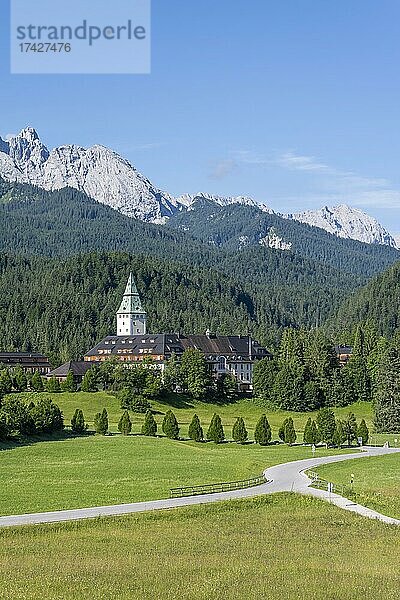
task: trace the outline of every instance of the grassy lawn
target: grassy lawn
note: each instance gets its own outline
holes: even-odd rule
[[[398,564],[399,529],[356,516],[314,499],[287,494],[282,495],[187,508],[164,512],[57,525],[51,525],[0,531],[0,567],[1,597],[16,600],[79,600],[83,598],[123,600],[181,599],[186,600],[257,600],[261,599],[288,600],[306,599],[317,600],[393,600],[398,598],[400,579]]]
[[[264,469],[278,463],[312,456],[310,448],[301,446],[289,447],[285,445],[261,447],[254,444],[239,446],[233,443],[217,445],[211,442],[203,443],[171,441],[165,438],[150,438],[139,436],[119,436],[92,436],[54,441],[45,441],[25,446],[0,446],[5,448],[0,454],[0,515],[122,503],[168,497],[170,487],[201,484],[242,479],[259,475]],[[317,455],[326,455],[326,450],[318,449]]]
[[[211,404],[204,402],[196,402],[177,396],[168,399],[164,402],[152,402],[152,408],[160,414],[155,414],[158,424],[162,423],[163,416],[168,409],[173,409],[181,426],[181,435],[187,436],[188,427],[194,413],[198,414],[206,431],[214,411],[219,413],[226,429],[226,436],[230,437],[233,424],[238,416],[243,417],[251,437],[257,421],[262,413],[266,412],[275,437],[279,427],[284,419],[289,416],[293,417],[296,430],[302,433],[306,422],[309,417],[315,418],[316,413],[297,413],[278,410],[274,411],[263,408],[250,400],[243,399],[236,402],[221,404]],[[112,395],[105,392],[92,393],[78,392],[79,393],[45,394],[52,397],[61,408],[64,414],[66,424],[68,424],[76,408],[82,409],[88,422],[92,425],[94,415],[105,407],[108,411],[111,431],[117,431],[117,424],[122,412],[119,401]],[[350,411],[355,413],[357,420],[365,419],[368,425],[372,430],[372,409],[370,403],[360,402],[347,407],[335,409],[335,412],[339,418],[344,418]],[[143,419],[143,415],[132,414],[135,432],[139,432]]]
[[[354,473],[354,486],[357,502],[370,507],[384,514],[400,519],[400,454],[360,459],[319,467],[317,471],[323,479],[341,484],[349,484],[351,476]]]

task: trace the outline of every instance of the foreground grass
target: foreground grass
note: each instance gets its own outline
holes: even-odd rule
[[[357,502],[374,509],[384,514],[400,519],[400,453],[379,457],[365,458],[324,466],[316,469],[322,478],[340,484],[349,484],[352,474],[354,474],[354,491],[356,495]]]
[[[400,581],[398,566],[398,530],[346,512],[315,499],[285,494],[275,496],[117,518],[0,531],[0,593],[2,598],[17,600],[79,600],[83,598],[123,600],[183,599],[188,600],[254,600],[258,599],[291,600],[303,599],[318,600],[397,600]]]
[[[261,474],[264,469],[278,463],[311,457],[311,448],[301,446],[289,447],[285,445],[262,447],[253,444],[247,445],[182,442],[159,438],[149,438],[141,436],[89,436],[59,441],[48,441],[20,447],[9,446],[0,453],[0,515],[4,515],[131,502],[169,497],[169,488],[174,487],[243,479]],[[325,450],[319,448],[316,455],[321,456],[327,454]]]

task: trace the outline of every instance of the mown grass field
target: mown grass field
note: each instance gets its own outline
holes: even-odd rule
[[[357,502],[374,509],[384,514],[400,519],[400,453],[379,457],[363,458],[325,466],[318,468],[317,471],[322,478],[340,484],[350,484],[351,474],[355,474],[353,488],[356,495]]]
[[[311,457],[311,449],[300,445],[290,448],[283,444],[263,447],[253,444],[239,445],[232,443],[217,445],[209,442],[197,444],[189,441],[172,441],[162,437],[150,438],[138,435],[144,415],[131,414],[134,434],[127,437],[119,435],[70,438],[66,435],[46,441],[33,441],[27,445],[1,444],[0,495],[0,514],[4,515],[138,501],[168,497],[171,487],[237,480],[257,476],[266,468],[278,463]],[[232,404],[216,405],[198,402],[192,404],[179,397],[172,407],[180,423],[182,437],[187,436],[187,428],[195,411],[200,416],[205,432],[214,411],[221,413],[227,439],[231,437],[231,428],[237,416],[244,416],[251,440],[255,424],[264,409],[245,399]],[[100,391],[99,393],[53,394],[54,399],[62,408],[67,425],[76,408],[82,408],[91,426],[94,414],[106,407],[109,413],[111,431],[116,432],[121,411],[118,400],[113,396]],[[267,413],[276,439],[279,424],[292,413],[298,431],[298,440],[302,442],[302,429],[309,415],[278,411]],[[370,405],[361,403],[350,407],[360,418],[371,419]],[[153,403],[160,429],[164,413],[172,404]],[[338,415],[344,415],[350,408],[338,410]],[[316,455],[322,455],[327,452],[319,447]]]
[[[140,436],[97,436],[92,436],[54,441],[44,441],[24,446],[10,446],[0,453],[0,515],[114,504],[168,497],[171,487],[237,480],[260,475],[264,469],[278,463],[312,456],[310,448],[301,446],[289,447],[285,445],[261,447],[254,444],[241,446],[234,443],[216,445],[212,442],[202,443],[175,441],[164,438],[151,438]],[[323,455],[327,452],[323,448],[317,450],[317,455]]]
[[[205,432],[214,412],[219,413],[225,427],[227,437],[230,437],[232,427],[238,415],[244,418],[251,438],[257,421],[262,413],[266,413],[270,422],[274,436],[277,437],[278,428],[286,417],[292,416],[297,432],[302,433],[308,417],[315,418],[316,412],[300,413],[277,410],[268,410],[250,400],[242,399],[236,402],[221,404],[215,404],[193,401],[177,396],[172,396],[161,402],[155,401],[151,402],[157,422],[161,425],[164,414],[168,409],[172,409],[176,415],[180,425],[182,436],[187,436],[188,427],[194,413],[198,413]],[[94,415],[105,407],[109,413],[110,430],[116,432],[119,419],[122,413],[118,399],[114,396],[106,392],[90,393],[78,392],[76,393],[48,394],[62,409],[65,419],[65,423],[69,424],[76,407],[82,409],[89,424],[93,424]],[[356,416],[357,420],[365,419],[372,431],[372,408],[370,403],[359,402],[347,407],[334,409],[338,418],[344,418],[351,410]],[[143,415],[137,414],[131,414],[135,432],[139,432],[143,419]]]
[[[79,600],[83,598],[123,600],[181,599],[186,600],[273,600],[391,600],[398,599],[400,576],[398,565],[399,532],[397,528],[388,526],[348,513],[321,501],[289,494],[179,509],[172,511],[57,525],[49,525],[0,531],[0,597],[15,600]]]

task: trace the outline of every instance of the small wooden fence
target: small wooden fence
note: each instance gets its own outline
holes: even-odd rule
[[[312,481],[312,486],[319,489],[334,493],[353,500],[356,496],[352,486],[347,484],[335,484],[319,477],[318,473],[311,471],[306,471],[307,475],[309,476]]]
[[[182,487],[170,489],[170,498],[176,498],[188,496],[195,496],[204,494],[224,492],[252,487],[263,484],[269,481],[262,475],[258,477],[245,480],[236,481],[193,486]]]

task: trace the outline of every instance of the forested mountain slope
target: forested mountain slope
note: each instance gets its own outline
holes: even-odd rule
[[[337,238],[303,224],[288,221],[293,241],[293,250],[280,250],[255,243],[242,246],[239,252],[235,241],[235,218],[239,228],[252,227],[252,207],[227,207],[232,213],[231,225],[223,227],[223,242],[211,245],[198,230],[189,232],[168,227],[144,223],[121,214],[72,189],[49,192],[24,184],[11,184],[0,180],[0,299],[0,344],[2,349],[35,349],[63,358],[77,358],[102,336],[114,331],[114,316],[129,270],[134,270],[148,312],[151,331],[203,332],[207,327],[223,333],[246,333],[250,331],[266,344],[273,345],[283,327],[320,325],[348,294],[365,283],[368,276],[382,269],[397,257],[397,251],[385,246],[371,246]]]
[[[240,205],[222,207],[199,197],[190,211],[178,213],[171,217],[166,227],[179,229],[186,232],[204,242],[217,247],[235,250],[252,247],[262,247],[281,248],[286,252],[301,256],[333,267],[344,272],[369,277],[380,272],[400,258],[400,250],[382,245],[374,245],[337,237],[319,228],[283,218],[279,215],[262,212],[258,208]]]
[[[380,334],[390,338],[400,327],[400,262],[398,262],[383,273],[375,277],[364,287],[351,294],[340,307],[336,313],[332,315],[328,322],[327,327],[329,331],[338,335],[355,328],[358,323],[368,322],[378,330]]]

